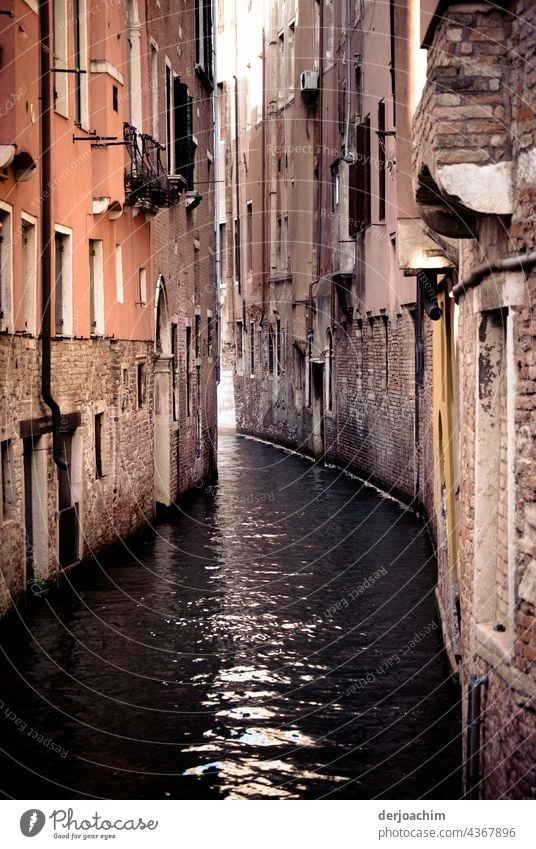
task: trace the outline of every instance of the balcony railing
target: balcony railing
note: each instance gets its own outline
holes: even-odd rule
[[[132,125],[124,123],[124,139],[129,159],[129,164],[125,172],[125,203],[131,206],[144,205],[160,208],[169,208],[178,204],[181,194],[186,188],[186,183],[182,177],[170,178],[162,162],[162,151],[166,148],[149,135],[141,133]]]

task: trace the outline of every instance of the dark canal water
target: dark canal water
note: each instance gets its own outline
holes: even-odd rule
[[[460,734],[458,692],[449,678],[434,607],[434,558],[424,529],[411,514],[355,481],[272,447],[235,437],[221,437],[219,484],[157,527],[155,538],[109,563],[87,570],[25,615],[24,622],[1,637],[0,785],[3,795],[19,798],[455,798],[460,796]]]

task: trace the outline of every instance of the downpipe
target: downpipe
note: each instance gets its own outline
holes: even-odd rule
[[[488,676],[478,676],[470,673],[469,679],[468,702],[467,746],[466,769],[466,797],[470,799],[479,799],[479,786],[481,778],[480,771],[480,737],[481,715],[481,688],[488,685]]]
[[[42,347],[41,392],[44,403],[50,408],[52,416],[53,458],[56,465],[63,470],[68,470],[68,465],[62,457],[60,444],[61,426],[61,409],[51,393],[51,292],[52,270],[51,239],[52,208],[51,189],[51,123],[50,58],[51,54],[50,35],[50,0],[40,0],[39,9],[40,51],[40,79],[41,119],[40,123],[41,145],[41,264],[42,279],[41,332]]]

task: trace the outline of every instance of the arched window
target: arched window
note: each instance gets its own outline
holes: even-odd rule
[[[167,301],[165,281],[161,274],[157,280],[155,300],[156,307],[155,330],[155,349],[157,354],[171,355],[171,331],[168,306]]]

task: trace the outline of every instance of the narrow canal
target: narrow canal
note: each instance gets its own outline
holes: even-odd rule
[[[427,535],[419,521],[400,506],[334,470],[319,468],[306,460],[248,439],[221,437],[219,482],[170,519],[159,524],[153,539],[114,560],[72,576],[57,593],[40,602],[9,634],[3,634],[0,656],[0,785],[3,796],[21,798],[455,798],[460,796],[460,733],[458,691],[450,680],[434,606],[434,559]]]

